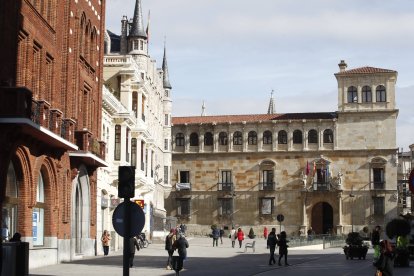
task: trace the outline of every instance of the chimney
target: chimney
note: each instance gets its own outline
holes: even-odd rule
[[[127,44],[127,38],[128,32],[127,34],[128,28],[128,20],[127,16],[124,15],[121,22],[121,28],[120,45],[120,53],[122,54],[126,54],[127,52],[128,45]]]
[[[340,72],[344,72],[346,70],[347,66],[347,65],[344,60],[341,60],[339,64],[338,65],[340,69]]]

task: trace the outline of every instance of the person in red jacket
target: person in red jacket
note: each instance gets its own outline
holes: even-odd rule
[[[268,234],[268,230],[266,226],[265,225],[263,233],[264,239],[267,239]]]
[[[239,244],[239,248],[243,247],[242,246],[242,243],[244,239],[244,234],[241,228],[238,228],[237,237]]]

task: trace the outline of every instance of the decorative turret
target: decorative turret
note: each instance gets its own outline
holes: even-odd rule
[[[271,91],[271,96],[268,109],[267,114],[274,114],[275,112],[274,102],[273,97],[274,90]]]
[[[172,87],[170,83],[169,78],[168,68],[166,54],[166,46],[164,42],[164,53],[162,66],[163,74],[163,87],[166,89],[172,89]]]
[[[148,51],[147,50],[147,35],[144,26],[142,12],[141,4],[141,0],[136,0],[135,8],[132,23],[130,23],[130,28],[128,36],[128,50],[129,54],[138,55],[147,55]]]

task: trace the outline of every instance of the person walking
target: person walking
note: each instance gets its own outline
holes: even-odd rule
[[[218,228],[216,227],[215,226],[212,230],[213,246],[214,248],[214,246],[218,246],[218,240],[220,236],[220,232]]]
[[[242,246],[242,243],[244,239],[244,234],[241,228],[238,228],[237,235],[237,239],[239,243],[239,248],[243,247]]]
[[[372,233],[371,240],[372,245],[374,249],[373,261],[374,263],[379,259],[380,255],[380,232],[381,228],[378,224],[373,231]]]
[[[265,225],[263,232],[264,239],[267,239],[268,235],[268,230],[266,226]]]
[[[187,249],[189,246],[189,244],[184,235],[185,234],[177,234],[177,239],[174,244],[173,246],[174,250],[177,249],[179,257],[173,257],[173,268],[176,272],[176,275],[179,275],[179,270],[180,272],[183,268],[183,262],[187,257]]]
[[[281,266],[281,260],[284,255],[285,262],[285,266],[289,266],[288,262],[287,264],[288,247],[287,243],[290,242],[287,240],[287,236],[285,231],[282,231],[280,234],[280,238],[278,242],[279,248],[279,256],[278,265]]]
[[[388,240],[384,240],[380,242],[380,255],[378,259],[374,264],[374,266],[378,269],[376,270],[382,272],[382,276],[393,276],[394,258],[394,256],[390,242]],[[374,274],[377,275],[379,274]]]
[[[109,252],[110,241],[111,239],[109,232],[106,230],[104,230],[101,237],[102,247],[103,245],[104,256],[107,256]]]
[[[232,244],[233,249],[235,245],[235,241],[237,236],[236,231],[234,227],[232,227],[232,229],[230,233],[230,237]]]
[[[173,246],[176,240],[176,237],[174,229],[170,229],[170,233],[166,236],[165,243],[165,250],[167,250],[168,254],[167,266],[166,267],[167,270],[171,270],[172,268],[172,259],[174,251]]]
[[[133,262],[135,254],[135,249],[140,250],[137,238],[135,237],[131,237],[129,241],[130,253],[129,264],[131,268],[133,266]]]
[[[223,243],[223,241],[224,231],[222,226],[219,231],[220,239],[222,245]]]
[[[274,255],[277,243],[278,242],[276,234],[276,229],[274,228],[272,228],[270,233],[267,238],[267,246],[270,250],[269,266],[276,263]]]

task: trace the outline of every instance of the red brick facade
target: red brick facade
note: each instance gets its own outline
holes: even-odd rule
[[[58,252],[58,262],[72,257],[76,253],[88,254],[94,250],[72,246],[71,238],[87,239],[93,241],[96,237],[96,168],[103,164],[105,144],[99,141],[101,126],[102,84],[102,70],[104,31],[105,1],[95,0],[86,1],[82,0],[60,1],[13,0],[0,2],[0,40],[4,42],[0,57],[0,138],[1,147],[0,152],[0,197],[2,206],[18,206],[16,231],[20,232],[24,240],[31,241],[33,228],[32,221],[32,208],[44,208],[44,246],[53,247],[55,243],[48,240],[66,240],[70,247],[70,252]],[[6,194],[9,164],[13,165],[17,183],[18,197],[14,198]],[[74,221],[77,214],[74,209],[78,192],[86,196],[79,205],[90,215],[79,217],[78,224]],[[44,183],[44,202],[37,202],[36,197],[38,181],[41,172]],[[80,184],[81,166],[87,173],[87,185]],[[89,225],[78,232],[79,222],[84,224],[85,219],[89,221]],[[85,153],[93,153],[97,158],[92,158]]]

